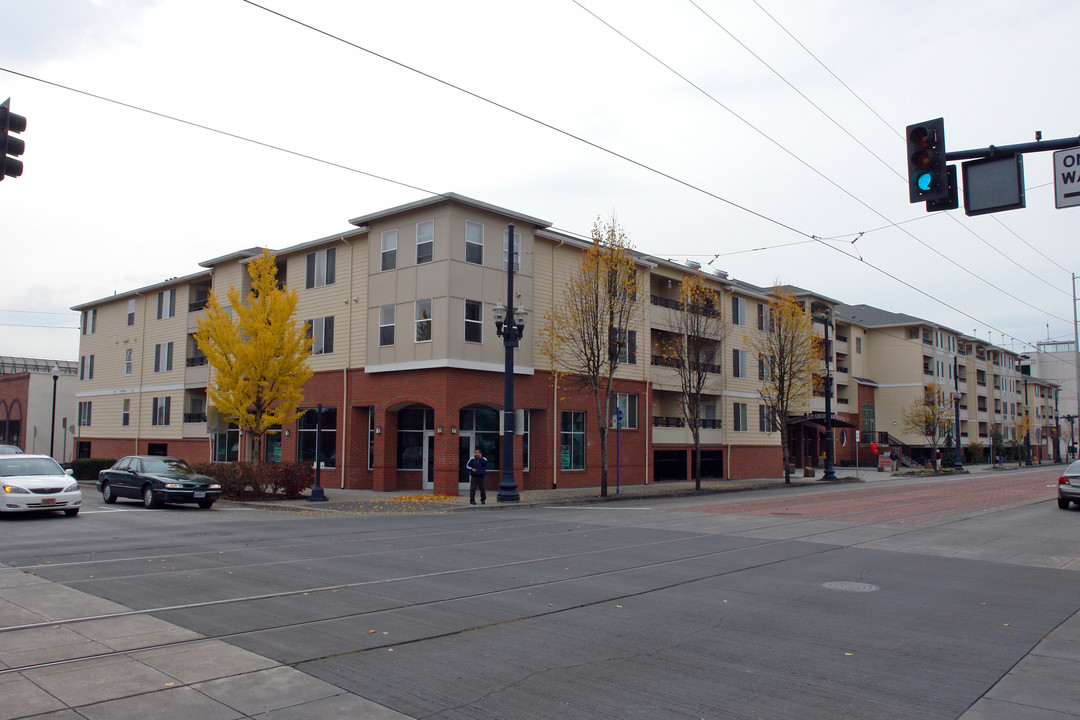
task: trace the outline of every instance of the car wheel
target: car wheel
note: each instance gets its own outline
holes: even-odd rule
[[[214,500],[199,500],[198,503],[199,508],[205,510],[210,509],[214,503]]]
[[[64,512],[65,516],[70,517],[74,517],[78,515],[80,508],[76,507],[77,508],[73,508],[65,509]]]
[[[161,508],[162,503],[159,497],[154,494],[152,486],[148,484],[143,487],[142,492],[142,496],[144,507],[150,509]]]
[[[117,498],[111,486],[111,484],[106,482],[103,486],[101,490],[103,501],[108,504],[116,504]]]
[[[1057,503],[1059,508],[1065,510],[1069,508],[1070,504],[1070,500],[1058,497]]]

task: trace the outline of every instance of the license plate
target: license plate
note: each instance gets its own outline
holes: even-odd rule
[[[43,498],[42,500],[42,504],[45,505],[50,505],[55,503],[57,499],[53,498]]]
[[[204,498],[207,496],[206,495],[205,491],[195,491],[193,495],[194,495],[195,498]]]

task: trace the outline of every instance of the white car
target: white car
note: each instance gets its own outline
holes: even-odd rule
[[[69,517],[79,514],[82,498],[82,493],[70,470],[65,470],[51,456],[21,454],[0,456],[0,482],[2,486],[2,496],[0,500],[0,513],[51,510],[62,511]]]

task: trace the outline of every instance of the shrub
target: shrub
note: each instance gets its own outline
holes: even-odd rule
[[[79,481],[96,481],[100,470],[107,469],[116,463],[116,459],[98,458],[78,458],[64,464],[64,468],[72,468],[74,478]]]
[[[302,491],[314,484],[314,470],[309,464],[301,463],[204,463],[194,466],[198,472],[212,477],[222,485],[222,498],[233,500],[257,500],[275,498],[293,499],[300,497]]]

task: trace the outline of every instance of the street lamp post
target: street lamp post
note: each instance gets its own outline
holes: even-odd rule
[[[60,374],[59,366],[57,365],[52,369],[51,376],[53,381],[52,404],[51,420],[50,439],[50,458],[54,455],[55,422],[57,389],[57,385]]]
[[[321,468],[322,464],[321,457],[321,418],[323,407],[321,403],[317,403],[317,408],[315,442],[315,482],[308,500],[310,502],[317,502],[328,501],[321,484]]]
[[[1025,451],[1025,466],[1033,466],[1030,441],[1030,417],[1028,405],[1028,382],[1026,376],[1024,379],[1024,403],[1025,401],[1024,415],[1026,420],[1025,425],[1026,429],[1024,441]]]
[[[832,353],[829,336],[829,328],[832,322],[831,313],[826,313],[816,319],[824,325],[824,358],[826,374],[825,379],[825,462],[822,480],[837,480],[834,468],[834,440],[831,403],[832,395],[832,376],[830,362],[830,357]]]
[[[501,479],[497,496],[497,502],[518,502],[520,498],[514,476],[513,453],[513,438],[515,431],[514,390],[514,352],[519,346],[519,342],[523,334],[527,312],[521,306],[513,310],[513,318],[508,322],[508,308],[513,308],[514,296],[514,224],[508,224],[507,237],[507,303],[505,307],[500,300],[492,310],[498,336],[503,338],[504,354],[504,401],[503,424],[503,447],[501,467]]]
[[[955,470],[959,471],[963,470],[962,462],[960,414],[960,404],[961,394],[959,390],[958,367],[958,359],[954,357],[953,377],[954,379],[954,389],[953,393],[955,430],[954,435],[955,440],[954,445],[954,461],[953,466]]]

